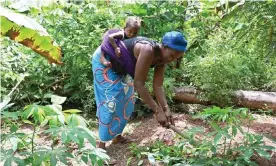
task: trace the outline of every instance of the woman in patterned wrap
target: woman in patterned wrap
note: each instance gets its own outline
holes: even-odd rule
[[[106,60],[111,62],[111,66],[105,66],[100,61],[101,53],[101,49],[99,46],[94,53],[92,59],[92,67],[94,78],[94,90],[97,107],[97,116],[99,120],[99,135],[100,141],[99,148],[105,149],[105,142],[112,140],[117,143],[123,143],[129,140],[121,135],[134,109],[135,98],[134,95],[134,88],[149,108],[153,110],[157,121],[164,127],[168,127],[169,124],[175,125],[174,124],[170,110],[167,103],[163,88],[164,73],[166,64],[167,64],[181,58],[186,50],[187,42],[181,32],[172,31],[165,34],[162,39],[162,44],[156,42],[148,38],[142,37],[136,37],[124,40],[115,40],[116,43],[120,50],[123,56],[117,57],[113,47],[105,48],[110,50],[110,54],[106,55]],[[153,99],[145,85],[150,68],[154,68],[153,87],[155,97],[157,101]]]

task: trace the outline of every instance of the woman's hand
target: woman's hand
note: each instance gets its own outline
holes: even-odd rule
[[[164,108],[163,106],[163,110],[167,118],[169,123],[171,123],[171,125],[175,125],[174,120],[172,116],[172,114],[170,110],[168,105],[167,104]]]
[[[162,109],[160,109],[155,112],[155,117],[158,122],[159,123],[164,127],[168,127],[168,121],[166,116]]]

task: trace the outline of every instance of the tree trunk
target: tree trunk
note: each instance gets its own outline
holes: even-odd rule
[[[233,103],[238,106],[249,107],[247,108],[258,109],[271,109],[275,111],[276,111],[276,92],[272,92],[252,91],[247,91],[239,90],[234,93],[234,94],[232,98]],[[200,104],[205,105],[212,104],[216,104],[215,102],[209,101],[202,101],[197,98],[199,91],[194,88],[188,87],[183,87],[179,88],[175,88],[174,91],[173,99],[179,101],[184,102],[188,104]]]

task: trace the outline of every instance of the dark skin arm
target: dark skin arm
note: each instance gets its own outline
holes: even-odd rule
[[[164,65],[157,65],[155,68],[154,72],[153,87],[154,93],[158,101],[166,115],[169,121],[172,125],[174,125],[174,121],[173,121],[171,113],[168,106],[164,91],[163,86],[164,77],[165,69],[166,66]]]
[[[167,104],[167,103],[164,92],[163,87],[164,75],[165,69],[165,65],[160,65],[155,67],[154,72],[153,87],[154,93],[158,101],[162,108],[166,106]]]
[[[134,50],[134,54],[137,59],[134,80],[134,86],[140,96],[143,100],[155,113],[156,118],[159,123],[163,126],[167,127],[168,126],[167,119],[162,109],[154,100],[150,94],[146,86],[145,85],[150,68],[150,66],[153,61],[154,55],[153,57],[154,52],[151,46],[149,45],[143,45],[143,49],[139,48],[135,46]]]

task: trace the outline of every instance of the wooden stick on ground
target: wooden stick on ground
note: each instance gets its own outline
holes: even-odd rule
[[[181,131],[182,130],[180,130],[174,126],[170,124],[169,125],[170,130],[171,129],[182,137],[186,139],[187,139],[187,136],[184,135]]]
[[[187,140],[189,140],[190,139],[188,135],[186,135],[183,133],[181,133],[183,132],[174,126],[170,124],[169,125],[170,130],[171,129],[178,134],[183,138]],[[198,141],[194,140],[195,141],[189,141],[190,144],[194,146],[196,146],[200,144]]]

